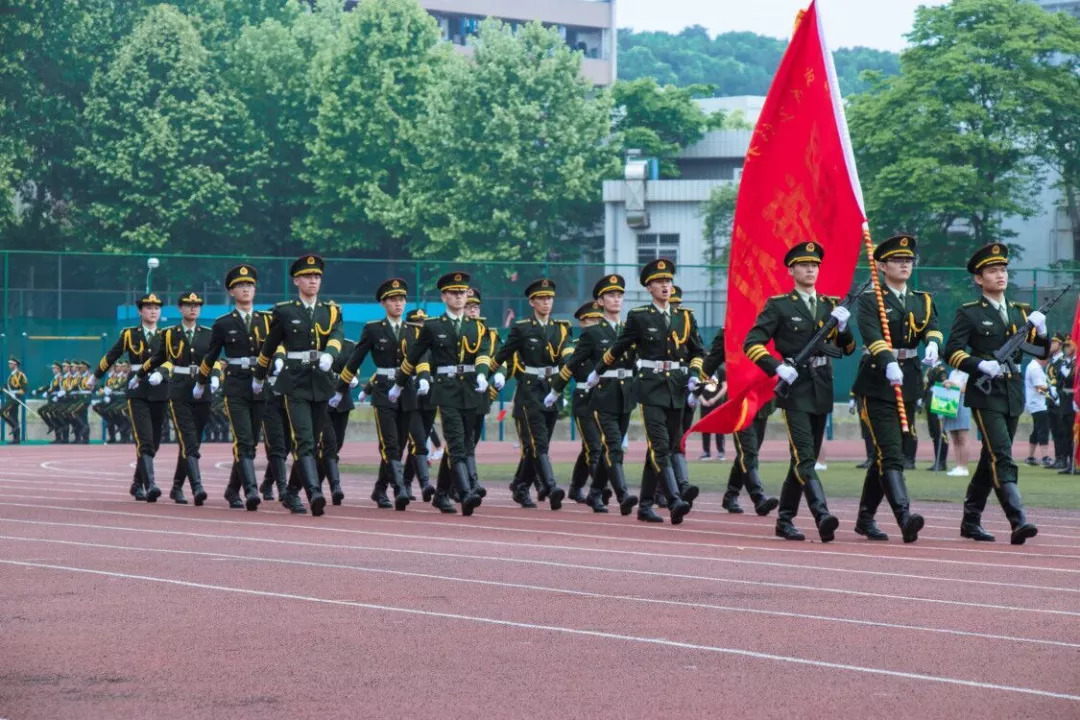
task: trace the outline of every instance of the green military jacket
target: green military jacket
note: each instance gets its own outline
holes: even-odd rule
[[[543,399],[552,388],[551,380],[558,376],[565,360],[572,352],[570,322],[552,319],[543,325],[533,317],[516,321],[511,327],[507,339],[498,349],[494,357],[495,364],[502,364],[515,356],[520,367],[514,401],[525,407],[529,406],[544,411],[555,411],[543,406]]]
[[[169,399],[176,401],[183,400],[191,402],[210,402],[208,394],[199,401],[195,401],[192,396],[192,389],[198,378],[198,369],[211,343],[212,329],[206,326],[198,325],[194,328],[192,342],[188,344],[182,323],[162,330],[162,340],[150,361],[137,371],[143,382],[149,374],[156,370],[163,371],[169,379]]]
[[[286,354],[284,367],[278,374],[275,389],[283,395],[299,400],[326,401],[334,394],[336,383],[330,372],[319,370],[318,357],[323,352],[335,358],[340,354],[343,337],[343,326],[340,308],[332,302],[318,300],[310,316],[300,300],[279,302],[272,308],[269,333],[263,342],[254,373],[256,379],[263,380],[269,372],[269,367],[279,346]],[[306,356],[298,357],[302,352]]]
[[[222,391],[226,397],[251,400],[253,396],[251,382],[260,349],[269,334],[271,319],[271,312],[252,310],[250,329],[246,326],[240,312],[234,309],[216,319],[211,328],[210,344],[202,358],[199,368],[199,383],[206,384],[214,370],[220,356],[222,360],[218,368],[224,376]]]
[[[639,363],[637,391],[639,403],[679,410],[686,404],[688,371],[701,379],[704,347],[693,314],[686,309],[671,310],[670,325],[666,323],[662,313],[652,303],[631,309],[618,337],[608,350],[604,352],[601,361],[594,369],[599,374],[616,367],[620,358],[635,347]],[[667,363],[679,363],[679,368],[670,367]],[[660,367],[647,367],[658,362]]]
[[[428,362],[432,376],[431,401],[434,406],[476,411],[481,406],[481,395],[476,388],[476,375],[487,376],[494,366],[493,359],[488,353],[490,346],[486,325],[476,320],[464,316],[461,321],[460,332],[456,332],[449,316],[445,313],[437,317],[426,319],[414,343],[408,347],[406,356],[396,374],[395,383],[403,387],[407,386],[413,377],[423,370],[422,364]]]
[[[487,327],[487,346],[485,354],[493,359],[501,346],[501,339],[497,330],[493,328]],[[479,412],[483,415],[487,415],[498,396],[499,391],[492,385],[485,394],[481,398]],[[486,319],[481,317],[478,321],[486,324]]]
[[[395,337],[390,321],[385,319],[372,321],[366,324],[341,373],[338,391],[349,394],[349,384],[366,356],[370,354],[377,369],[369,380],[371,402],[374,407],[390,408],[396,405],[389,400],[388,394],[397,374],[379,373],[379,370],[397,370],[406,358],[410,346],[416,342],[421,330],[404,322],[400,324],[399,334]],[[409,382],[404,385],[397,406],[406,411],[414,410],[419,406],[415,383]],[[430,368],[424,363],[419,363],[416,374],[417,379],[430,380]]]
[[[811,316],[810,309],[794,290],[787,294],[774,296],[768,300],[744,342],[744,353],[771,377],[782,362],[772,355],[765,346],[771,339],[777,352],[784,358],[790,360],[807,346],[816,332],[823,326],[838,303],[840,298],[818,294],[815,316]],[[799,368],[799,374],[787,397],[777,399],[777,406],[787,410],[795,410],[818,414],[831,413],[833,402],[833,375],[830,359],[822,356],[815,359],[811,366]],[[850,355],[856,347],[850,325],[842,333],[835,327],[827,338],[846,355]]]
[[[149,362],[159,348],[163,334],[161,330],[157,330],[148,338],[140,325],[123,329],[117,340],[102,359],[93,374],[96,379],[100,380],[108,370],[122,355],[126,354],[133,368],[138,368]],[[146,382],[142,382],[133,390],[128,391],[127,397],[153,401],[167,401],[169,396],[168,383],[162,383],[155,387]],[[73,386],[70,390],[77,389]]]
[[[1019,417],[1024,408],[1024,381],[1022,372],[1010,373],[1004,368],[1007,376],[993,380],[989,394],[981,392],[975,384],[984,375],[978,368],[979,361],[993,359],[993,352],[1000,348],[1018,329],[1024,326],[1031,311],[1030,305],[1014,302],[1007,302],[1009,322],[1007,327],[1000,315],[985,298],[964,304],[957,310],[944,355],[949,365],[968,373],[969,378],[964,396],[966,406],[977,409],[988,409]],[[1038,337],[1033,328],[1026,339],[1043,350],[1041,357],[1048,356],[1050,342],[1047,336]],[[1012,359],[1019,366],[1023,354],[1017,350]]]
[[[937,342],[940,350],[945,342],[938,326],[937,311],[930,294],[908,289],[903,305],[887,287],[883,287],[882,292],[892,345],[885,343],[875,291],[864,292],[857,300],[855,316],[860,334],[869,354],[860,364],[853,390],[858,396],[867,396],[895,403],[895,392],[885,376],[885,368],[890,362],[897,361],[903,373],[902,391],[905,403],[917,402],[922,393],[922,371],[917,354],[899,361],[896,350],[916,350],[921,342]]]
[[[601,412],[612,414],[629,414],[636,406],[636,351],[632,348],[625,352],[610,366],[602,372],[598,383],[586,396],[588,413]],[[603,318],[599,323],[584,329],[559,376],[552,381],[552,388],[557,392],[561,392],[572,377],[576,380],[575,403],[582,403],[576,396],[579,389],[583,389],[589,373],[603,362],[604,355],[614,344],[618,337],[619,331]],[[612,374],[605,378],[604,372]]]

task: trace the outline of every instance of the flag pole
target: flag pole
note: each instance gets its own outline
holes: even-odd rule
[[[874,248],[869,227],[864,223],[863,230],[863,237],[868,259],[870,266],[872,284],[876,299],[878,311],[884,341],[889,347],[889,351],[893,350],[891,335],[885,311],[884,298],[874,256]],[[902,432],[907,435],[910,430],[903,397],[902,385],[893,385],[897,403],[898,413]]]

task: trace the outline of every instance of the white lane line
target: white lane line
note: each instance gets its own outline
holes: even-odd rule
[[[259,597],[356,608],[384,612],[584,637],[751,658],[755,659],[918,681],[1043,697],[1080,703],[1080,696],[1037,689],[978,681],[824,661],[718,646],[682,642],[665,639],[621,634],[561,626],[537,624],[481,616],[442,612],[403,607],[252,589],[239,587],[194,582],[156,576],[98,570],[71,566],[0,559],[0,563],[20,567],[78,573]]]
[[[486,586],[568,595],[599,599],[776,617],[837,623],[906,631],[914,631],[1031,644],[1080,649],[1080,643],[974,632],[950,628],[942,628],[841,617],[672,600],[635,595],[610,594],[576,589],[462,577],[339,563],[333,563],[211,552],[94,543],[48,538],[0,535],[0,540],[146,553],[153,553],[260,562],[281,565],[340,570]]]
[[[1080,617],[1080,612],[921,597],[890,594],[811,585],[710,576],[682,573],[589,565],[556,561],[418,550],[392,547],[349,544],[345,545],[335,544],[328,547],[338,550],[366,551],[445,558],[457,560],[477,560],[561,569],[586,570],[597,572],[761,587],[765,587],[901,601],[956,606],[970,608]],[[32,525],[68,527],[108,531],[116,531],[217,540],[224,540],[314,548],[324,551],[328,549],[327,542],[310,542],[248,536],[154,529],[10,519],[0,519],[4,522]],[[450,539],[427,536],[399,536],[383,533],[348,531],[371,536],[445,541]],[[520,544],[497,542],[491,544],[521,548]],[[1041,588],[1050,592],[1059,588]]]
[[[332,519],[348,522],[388,522],[397,525],[422,525],[426,527],[449,527],[470,532],[494,531],[535,536],[539,534],[570,538],[609,541],[636,541],[650,544],[714,550],[719,549],[776,553],[793,553],[805,557],[809,552],[816,556],[845,559],[870,559],[876,561],[906,562],[993,569],[1017,570],[1065,574],[1080,574],[1080,569],[1046,567],[1003,563],[873,554],[856,552],[832,551],[821,549],[803,550],[783,547],[780,541],[765,547],[752,545],[726,546],[712,543],[633,537],[618,537],[607,534],[592,534],[542,529],[534,527],[523,528],[494,525],[483,522],[466,523],[450,521],[424,520],[408,520],[395,513],[383,518],[374,513],[363,517],[336,515]],[[0,506],[31,507],[55,511],[111,513],[137,517],[156,517],[138,513],[129,513],[55,505],[37,505],[26,503],[0,502]],[[1033,553],[1032,558],[1049,560],[1060,559],[1064,556],[1038,556]],[[799,567],[837,571],[841,569],[801,565]],[[160,509],[176,507],[162,502]],[[760,536],[734,535],[759,540]],[[46,496],[39,496],[43,500],[52,500]],[[612,524],[602,523],[607,527],[616,527]],[[888,553],[887,547],[878,549]],[[855,545],[859,543],[846,543],[845,546]],[[767,563],[763,561],[737,561]],[[775,564],[780,567],[788,567],[783,564]],[[499,521],[508,519],[500,516]]]

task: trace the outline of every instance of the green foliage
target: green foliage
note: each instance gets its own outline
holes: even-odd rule
[[[645,77],[653,77],[662,85],[674,84],[678,86],[711,85],[719,96],[765,95],[786,47],[786,41],[747,32],[728,32],[711,39],[706,29],[700,26],[692,26],[678,33],[619,31],[619,75],[621,80],[630,81]],[[860,76],[865,69],[889,75],[899,72],[899,57],[894,53],[857,47],[835,51],[834,55],[841,91],[845,96],[867,90],[868,86]]]
[[[702,260],[705,264],[715,266],[728,264],[731,240],[739,185],[735,182],[714,188],[703,210],[704,232],[704,250]]]

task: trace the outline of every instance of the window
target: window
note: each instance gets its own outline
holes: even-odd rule
[[[656,258],[665,257],[678,264],[679,240],[680,236],[676,233],[662,234],[649,233],[637,235],[638,249],[638,264],[643,265]]]

